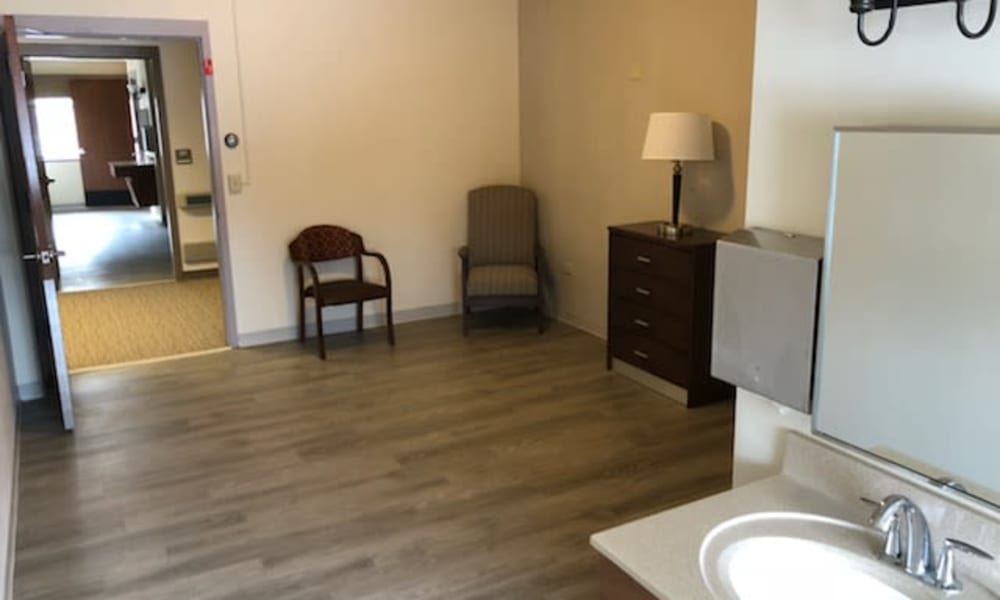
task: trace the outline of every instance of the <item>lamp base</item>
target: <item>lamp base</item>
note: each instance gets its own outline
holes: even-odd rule
[[[690,226],[681,224],[674,224],[670,222],[662,222],[658,224],[657,232],[659,236],[671,240],[676,240],[691,235],[692,229]]]

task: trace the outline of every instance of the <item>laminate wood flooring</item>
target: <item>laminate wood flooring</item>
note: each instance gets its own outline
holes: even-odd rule
[[[15,597],[21,599],[485,599],[560,599],[597,597],[597,560],[589,546],[590,533],[729,488],[733,410],[731,402],[689,411],[603,368],[604,342],[558,323],[541,337],[531,328],[486,328],[462,338],[458,318],[401,325],[396,349],[389,349],[382,330],[330,338],[330,360],[318,361],[313,348],[291,343],[73,377],[79,427],[74,435],[54,434],[27,423],[22,433]]]

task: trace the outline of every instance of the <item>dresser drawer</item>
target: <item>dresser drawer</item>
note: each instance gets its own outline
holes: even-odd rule
[[[690,255],[682,251],[617,235],[612,235],[610,245],[610,262],[615,270],[624,269],[661,278],[676,279],[687,281],[691,279],[693,271],[692,261]]]
[[[636,335],[622,334],[613,336],[611,340],[611,352],[614,357],[639,368],[683,387],[687,387],[689,383],[690,366],[688,353],[668,347],[649,338]]]
[[[632,302],[616,298],[612,300],[611,320],[612,336],[634,335],[649,337],[674,349],[685,351],[689,350],[692,332],[690,320],[648,308]]]
[[[661,279],[630,271],[621,270],[611,272],[611,297],[629,301],[641,307],[663,312],[683,318],[688,318],[692,310],[692,287],[690,281]]]

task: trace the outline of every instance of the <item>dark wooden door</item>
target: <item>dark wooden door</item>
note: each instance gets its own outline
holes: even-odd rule
[[[127,188],[124,180],[114,177],[109,166],[110,162],[132,160],[134,151],[129,112],[129,99],[126,78],[85,78],[71,80],[70,87],[80,145],[82,150],[81,165],[85,192],[88,197],[88,204],[114,203],[115,198],[128,200]]]
[[[4,139],[14,195],[14,206],[18,221],[21,248],[25,255],[25,277],[33,310],[40,366],[51,398],[58,403],[64,427],[68,430],[74,429],[74,417],[69,385],[69,376],[62,344],[62,334],[59,319],[57,286],[59,253],[54,244],[47,190],[47,179],[42,168],[28,101],[30,81],[24,69],[13,17],[6,15],[3,19],[2,38],[0,45],[0,107],[3,119]]]

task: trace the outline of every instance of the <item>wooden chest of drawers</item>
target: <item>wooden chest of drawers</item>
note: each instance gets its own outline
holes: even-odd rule
[[[722,235],[700,229],[680,240],[669,240],[657,235],[657,222],[609,227],[609,256],[607,366],[611,368],[613,359],[617,359],[687,390],[687,406],[697,406],[734,396],[734,388],[709,376],[710,363],[715,254],[715,243]]]

